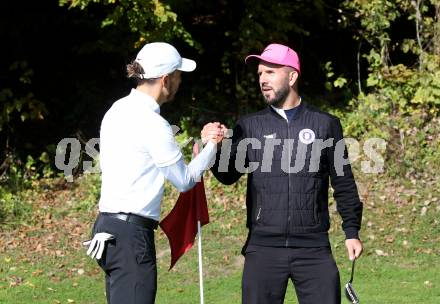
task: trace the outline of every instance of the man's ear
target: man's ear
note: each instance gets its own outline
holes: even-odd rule
[[[298,72],[295,70],[294,70],[289,73],[289,85],[292,86],[295,84],[299,76]]]
[[[169,75],[167,74],[165,75],[163,75],[160,80],[161,81],[161,85],[166,88],[168,88],[170,79],[169,80]]]

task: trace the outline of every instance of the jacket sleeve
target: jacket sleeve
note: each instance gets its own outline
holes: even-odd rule
[[[215,177],[223,184],[230,185],[238,181],[243,174],[242,172],[237,171],[235,164],[237,153],[237,148],[239,143],[245,136],[245,130],[242,121],[238,121],[237,124],[233,130],[232,138],[223,140],[222,147],[217,150],[216,159],[215,164],[210,168]],[[227,153],[229,149],[228,144],[230,147],[230,153]]]
[[[345,144],[343,140],[343,132],[339,119],[333,118],[330,124],[330,137],[334,137],[333,145],[329,151],[330,179],[334,192],[334,196],[337,206],[337,210],[341,216],[343,221],[342,226],[346,236],[346,239],[359,239],[358,231],[360,230],[362,218],[363,205],[359,198],[358,192],[350,164],[346,162],[348,158],[348,152]]]

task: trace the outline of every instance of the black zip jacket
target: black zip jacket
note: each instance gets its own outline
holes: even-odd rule
[[[236,182],[244,173],[248,173],[246,205],[247,205],[247,226],[249,230],[248,244],[281,247],[317,247],[329,245],[328,232],[330,225],[328,206],[329,179],[333,188],[338,211],[343,219],[342,226],[347,239],[358,238],[363,209],[348,159],[347,150],[343,141],[337,144],[343,137],[342,129],[339,119],[302,102],[294,118],[288,122],[270,107],[258,112],[246,116],[240,119],[233,131],[232,141],[223,140],[222,148],[218,150],[216,162],[211,170],[217,179],[224,184],[229,185]],[[321,150],[316,148],[320,142],[324,143]],[[340,162],[346,160],[345,164]]]

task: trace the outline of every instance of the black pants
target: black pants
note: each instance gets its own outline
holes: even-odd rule
[[[339,272],[329,247],[307,248],[282,248],[257,246],[249,245],[245,251],[245,262],[242,281],[242,304],[283,304],[287,285],[289,278],[293,281],[298,299],[300,304],[341,304],[341,298]]]
[[[92,233],[107,232],[117,237],[108,243],[102,257],[98,262],[99,266],[104,270],[105,274],[107,302],[110,304],[151,304],[155,302],[155,298],[157,287],[157,275],[156,260],[154,238],[154,230],[106,216],[99,215],[97,219]]]

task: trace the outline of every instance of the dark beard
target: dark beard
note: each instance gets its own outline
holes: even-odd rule
[[[287,97],[289,93],[290,88],[287,83],[286,85],[281,87],[278,91],[274,91],[275,97],[273,98],[275,99],[269,100],[263,95],[267,104],[274,106],[278,108],[281,108]]]

